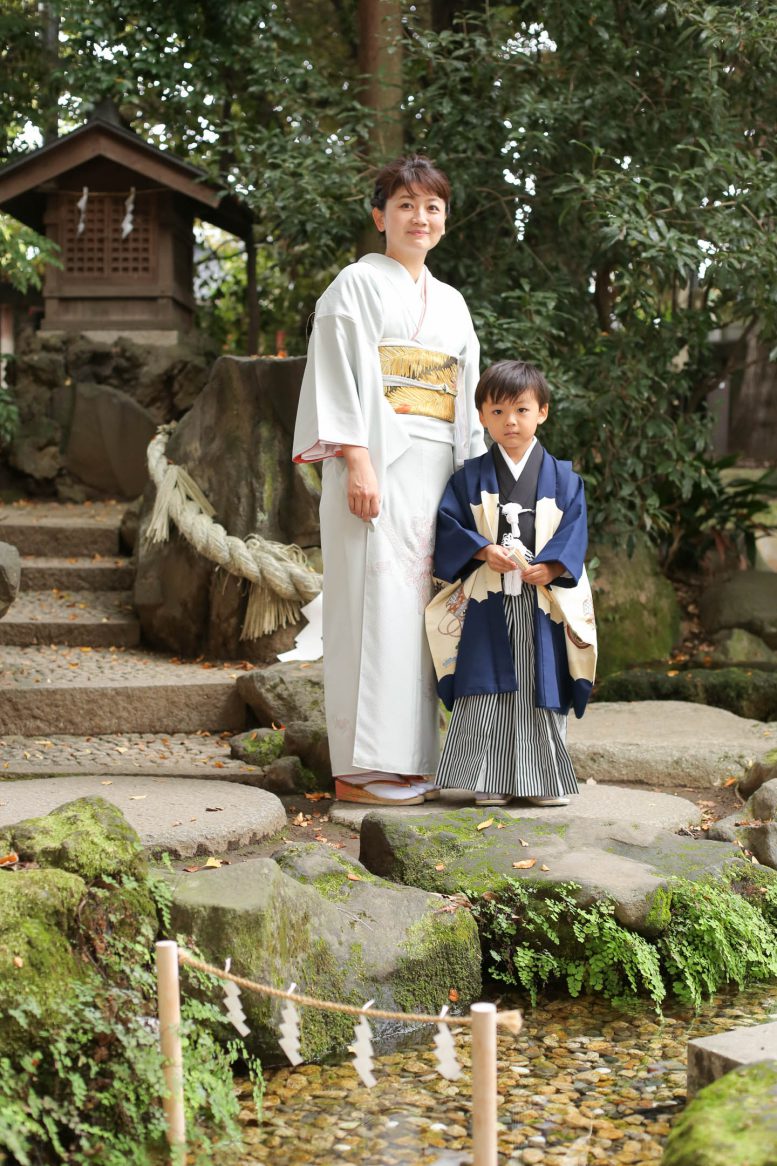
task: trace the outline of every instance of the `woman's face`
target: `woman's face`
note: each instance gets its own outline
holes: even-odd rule
[[[379,231],[385,231],[387,255],[400,261],[423,262],[426,255],[439,241],[445,230],[445,202],[435,194],[427,190],[418,189],[413,194],[404,188],[400,188],[388,199],[384,209],[373,208],[373,218]]]

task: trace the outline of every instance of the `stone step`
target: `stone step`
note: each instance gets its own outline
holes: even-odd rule
[[[116,555],[119,550],[119,529],[126,503],[112,502],[83,503],[25,502],[0,507],[0,540],[13,544],[22,555],[56,557],[106,555]]]
[[[236,689],[234,665],[204,662],[180,663],[158,654],[136,650],[62,646],[6,647],[0,655],[0,734],[45,738],[55,734],[99,735],[119,733],[195,733],[199,730],[239,730],[245,726],[245,706]]]
[[[217,854],[257,843],[283,829],[287,821],[283,803],[272,793],[242,785],[227,786],[211,781],[190,781],[163,775],[118,777],[115,781],[96,776],[41,778],[35,781],[10,781],[2,784],[0,804],[0,829],[28,818],[46,815],[61,805],[82,797],[100,797],[118,806],[131,828],[136,830],[144,847],[159,858],[166,853],[173,858]]]
[[[122,591],[67,591],[55,589],[49,591],[22,591],[0,623],[0,645],[64,644],[97,647],[133,647],[140,641],[140,625],[134,613],[131,593]]]
[[[201,731],[193,733],[117,733],[94,736],[76,736],[62,733],[31,737],[6,734],[0,738],[0,780],[43,777],[100,775],[104,777],[158,775],[227,781],[252,785],[262,778],[262,769],[231,757],[229,741],[232,733]]]
[[[21,556],[21,591],[65,590],[128,591],[133,587],[135,569],[132,560],[126,556],[103,556],[98,554],[91,557],[71,556],[66,558],[45,556]]]

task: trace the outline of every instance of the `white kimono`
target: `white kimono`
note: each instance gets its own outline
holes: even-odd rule
[[[452,469],[486,449],[473,398],[479,374],[479,345],[462,295],[424,270],[417,283],[398,261],[373,253],[341,271],[318,301],[297,417],[293,452],[296,461],[324,460],[320,518],[324,571],[323,641],[326,715],[333,772],[337,777],[370,769],[409,775],[434,774],[439,756],[438,707],[435,676],[424,632],[424,610],[432,595],[431,570],[436,511]],[[394,412],[385,395],[379,346],[389,343],[411,352],[414,347],[453,357],[456,392],[454,421]],[[347,498],[347,469],[339,453],[343,444],[368,447],[381,492],[381,515],[367,524],[349,512]]]

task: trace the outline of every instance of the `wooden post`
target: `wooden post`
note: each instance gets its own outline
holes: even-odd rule
[[[184,1163],[186,1151],[185,1122],[183,1092],[183,1062],[180,1035],[180,1002],[178,949],[175,941],[161,941],[156,943],[156,955],[160,1038],[166,1093],[163,1103],[167,1126],[167,1139],[171,1149],[171,1156],[174,1163]]]
[[[472,1048],[472,1120],[473,1166],[497,1166],[497,1039],[496,1006],[491,1003],[478,1003],[471,1006],[472,1028],[471,1032]]]

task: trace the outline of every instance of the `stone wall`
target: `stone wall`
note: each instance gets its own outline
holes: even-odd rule
[[[80,334],[24,332],[18,338],[12,385],[21,419],[16,437],[5,455],[1,486],[31,497],[55,497],[66,502],[104,497],[133,498],[141,493],[146,482],[145,449],[158,424],[178,419],[190,408],[206,382],[212,355],[205,352],[195,335],[175,345],[140,344],[121,336],[111,343],[93,341]]]

